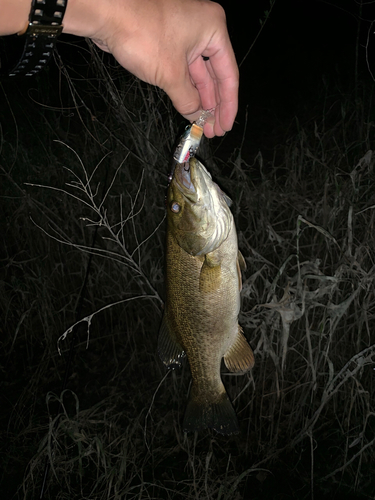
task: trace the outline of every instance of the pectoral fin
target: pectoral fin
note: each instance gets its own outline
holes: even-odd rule
[[[254,365],[254,355],[252,350],[246,339],[243,334],[242,328],[238,324],[238,330],[237,335],[233,343],[229,348],[224,357],[224,361],[225,365],[229,371],[234,372],[244,372],[250,370]]]
[[[165,309],[161,326],[159,334],[158,345],[158,352],[161,359],[166,366],[171,369],[174,369],[181,366],[183,359],[186,355],[183,349],[177,340],[175,335],[169,326],[168,319],[167,310]]]
[[[199,290],[202,292],[212,292],[216,291],[219,287],[221,283],[221,265],[214,252],[213,252],[206,255],[201,269],[199,281]]]
[[[225,201],[229,208],[230,207],[231,207],[233,203],[231,199],[231,198],[222,191],[221,192]]]

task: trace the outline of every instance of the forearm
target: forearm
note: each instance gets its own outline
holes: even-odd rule
[[[0,36],[12,35],[21,31],[24,29],[27,23],[29,14],[31,7],[31,0],[0,0]]]

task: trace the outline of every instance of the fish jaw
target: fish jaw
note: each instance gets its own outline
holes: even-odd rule
[[[186,198],[193,203],[196,203],[198,200],[198,194],[195,188],[194,184],[192,180],[191,173],[190,163],[185,163],[181,164],[176,164],[175,169],[175,178],[180,190],[181,190]]]
[[[233,223],[233,217],[229,208],[229,197],[223,193],[217,184],[213,182],[211,176],[202,164],[196,158],[191,158],[189,163],[176,164],[168,190],[167,197],[167,206],[168,228],[174,235],[180,246],[188,253],[192,255],[204,255],[215,250],[227,238]]]

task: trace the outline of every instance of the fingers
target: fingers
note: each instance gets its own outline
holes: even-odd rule
[[[197,120],[203,110],[216,109],[218,102],[219,102],[217,88],[217,83],[215,79],[211,77],[209,68],[210,64],[209,60],[205,61],[202,57],[198,57],[189,67],[190,76],[199,95],[199,109],[194,113],[187,115],[182,115],[188,120],[193,121]],[[204,134],[210,139],[216,135],[223,135],[225,132],[218,122],[215,129],[215,119],[213,118],[206,123],[204,127]]]
[[[224,135],[220,131],[226,132],[231,130],[238,110],[238,98],[239,76],[238,66],[228,38],[228,44],[221,44],[221,48],[214,53],[207,62],[207,69],[211,78],[215,83],[215,95],[218,105],[215,115],[215,125],[214,130],[216,135]]]
[[[238,110],[238,98],[239,72],[238,68],[226,25],[225,13],[221,7],[213,2],[202,4],[202,8],[207,7],[210,11],[204,15],[201,11],[202,17],[210,16],[215,29],[211,29],[210,25],[206,25],[198,31],[190,50],[184,54],[179,52],[180,58],[174,60],[174,64],[180,66],[187,63],[188,71],[188,77],[181,66],[177,73],[179,82],[174,79],[172,83],[168,85],[168,89],[164,88],[170,96],[176,109],[188,120],[193,121],[198,118],[202,110],[215,108],[215,118],[214,123],[207,123],[204,128],[204,132],[207,137],[220,136],[231,130]],[[182,74],[184,81],[180,81]],[[186,57],[185,62],[181,59]],[[190,35],[192,30],[190,25]]]
[[[205,50],[205,54],[210,54],[208,60],[204,60],[203,57],[198,56],[189,66],[190,79],[198,93],[200,109],[210,109],[215,108],[215,120],[214,124],[209,124],[204,128],[204,132],[207,137],[212,137],[215,135],[224,135],[224,133],[231,130],[238,110],[238,97],[239,75],[238,67],[235,58],[229,39],[229,37],[218,43],[218,48],[214,47],[210,47]],[[188,119],[196,119],[199,110],[193,107],[193,102],[191,102],[191,111],[180,113]],[[194,106],[198,102],[194,99]],[[181,111],[176,107],[177,111]]]
[[[180,81],[178,86],[176,81],[170,89],[165,89],[171,98],[175,107],[187,120],[194,121],[198,118],[202,110],[215,109],[214,115],[215,120],[206,124],[204,128],[204,134],[209,138],[223,135],[232,128],[238,108],[238,70],[234,55],[217,52],[206,61],[199,57],[189,66],[189,76]]]
[[[184,60],[178,65],[180,66],[171,78],[164,78],[165,80],[162,85],[160,85],[170,98],[176,110],[189,121],[194,121],[200,116],[201,102],[199,92],[193,83]]]
[[[210,60],[205,61],[202,57],[198,57],[193,63],[189,65],[189,72],[194,85],[197,90],[199,94],[201,105],[203,109],[209,109],[214,108],[218,105],[216,94],[216,81],[211,75],[209,70],[210,64]]]
[[[214,11],[217,17],[217,28],[214,33],[210,38],[201,54],[205,56],[206,61],[201,57],[196,57],[193,63],[189,64],[189,71],[193,81],[199,93],[201,104],[203,109],[208,109],[215,108],[215,119],[214,124],[210,123],[206,124],[204,132],[207,137],[212,137],[215,135],[224,135],[224,133],[231,130],[238,110],[238,101],[239,71],[226,26],[225,14],[223,10],[219,5],[212,2],[210,6],[215,7]]]

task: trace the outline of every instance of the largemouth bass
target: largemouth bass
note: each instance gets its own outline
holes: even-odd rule
[[[173,368],[180,366],[184,357],[188,357],[192,378],[192,384],[183,424],[184,432],[212,428],[223,435],[237,433],[239,429],[236,414],[226,392],[220,376],[221,358],[230,372],[245,372],[254,366],[254,356],[251,348],[247,342],[238,323],[238,316],[240,308],[241,270],[245,268],[245,261],[238,249],[236,230],[232,214],[229,207],[231,200],[213,181],[205,167],[194,157],[188,163],[176,164],[168,189],[167,196],[166,293],[166,301],[158,345],[159,354],[166,367]]]

